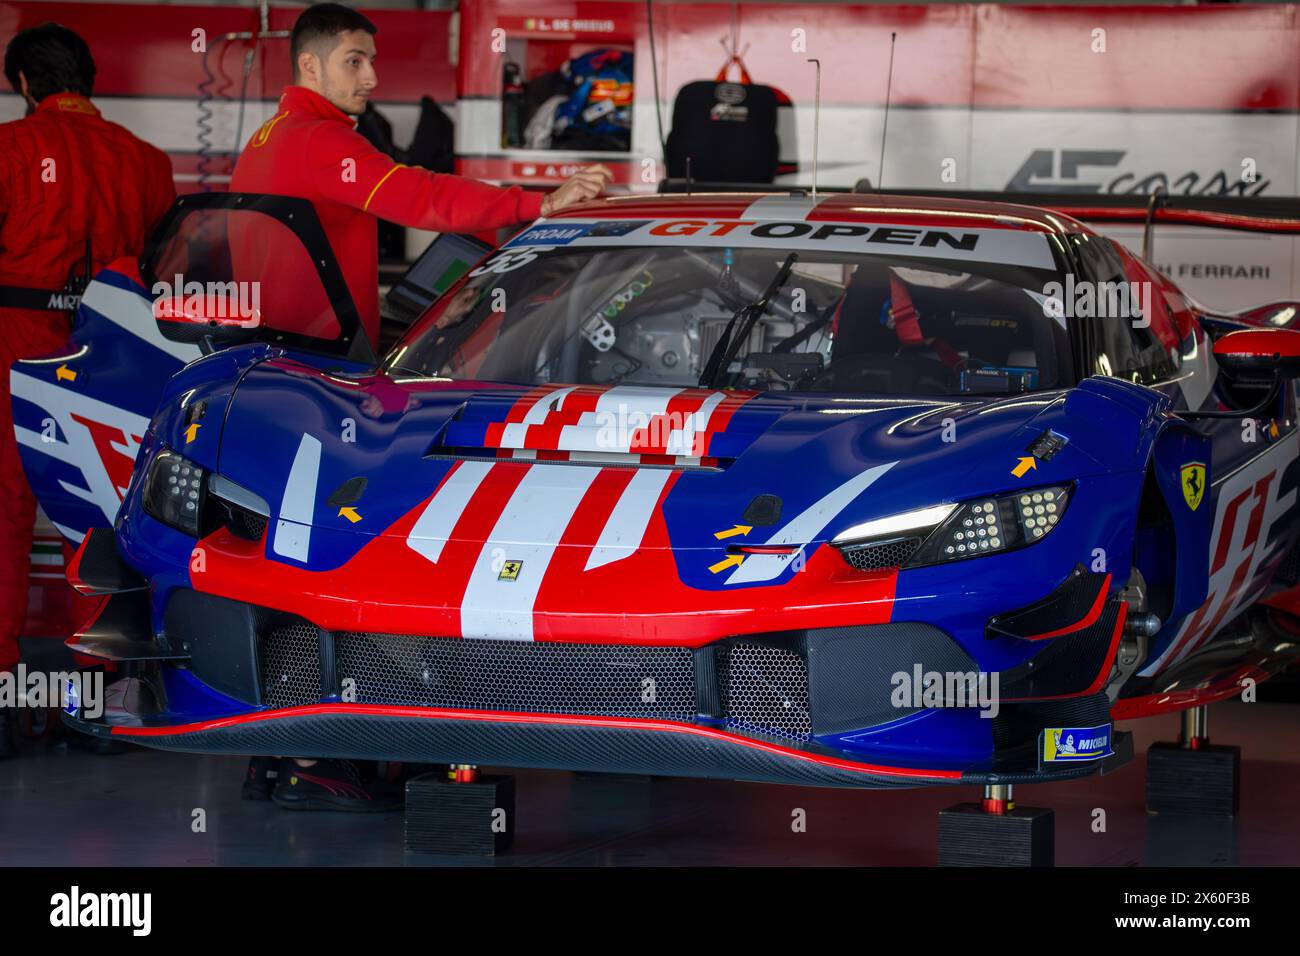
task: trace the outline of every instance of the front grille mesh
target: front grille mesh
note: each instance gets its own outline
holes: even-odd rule
[[[888,568],[901,567],[909,561],[922,542],[921,537],[910,537],[880,543],[850,546],[841,548],[844,559],[857,570],[864,571],[880,570]]]
[[[303,623],[290,625],[273,630],[262,640],[259,658],[264,703],[273,707],[288,707],[319,702],[321,697],[320,678],[320,657],[317,627]]]
[[[812,727],[809,709],[809,692],[807,666],[803,657],[791,650],[753,643],[740,642],[718,648],[719,680],[727,726],[731,729],[803,741],[810,737]]]
[[[203,517],[203,530],[205,534],[219,527],[224,527],[237,536],[249,541],[261,541],[266,532],[269,520],[264,516],[216,495],[210,495],[207,500]]]
[[[536,713],[555,713],[692,720],[696,713],[693,656],[688,648],[574,644],[482,639],[463,639],[339,632],[335,636],[339,682],[354,681],[356,702]]]
[[[526,713],[545,713],[694,721],[697,715],[694,654],[690,648],[578,644],[337,632],[333,634],[335,673],[344,700],[361,703]],[[713,647],[725,726],[736,732],[803,741],[811,736],[808,675],[805,659],[793,650],[747,640]],[[315,703],[338,690],[321,688],[320,631],[304,622],[274,628],[261,642],[259,660],[264,702],[274,708]]]
[[[269,520],[265,517],[244,509],[232,508],[228,520],[228,526],[233,533],[242,538],[253,541],[260,541],[265,534]]]

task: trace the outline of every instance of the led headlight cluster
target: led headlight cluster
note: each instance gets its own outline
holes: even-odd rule
[[[1057,524],[1065,504],[1066,490],[1058,488],[1047,488],[1020,494],[1017,498],[1017,506],[1020,512],[1022,524],[1028,539],[1035,540],[1043,536]]]
[[[951,534],[951,539],[942,550],[946,556],[963,555],[978,551],[1001,549],[1006,532],[996,500],[990,500],[968,505],[968,512],[960,518],[960,524]]]
[[[1031,544],[1048,534],[1058,523],[1068,504],[1071,487],[1062,485],[1028,489],[1011,494],[977,499],[954,505],[946,505],[873,521],[849,530],[833,539],[853,565],[861,569],[886,566],[874,560],[872,548],[893,548],[892,554],[899,555],[898,542],[905,540],[916,542],[901,566],[912,567],[942,563],[1010,550]]]
[[[153,460],[143,490],[143,506],[146,513],[168,526],[197,538],[200,534],[201,517],[207,491],[207,471],[174,451],[162,450]]]

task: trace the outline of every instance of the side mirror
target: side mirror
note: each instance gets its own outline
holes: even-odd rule
[[[1214,343],[1213,353],[1218,364],[1231,378],[1300,379],[1300,331],[1280,328],[1260,328],[1234,331],[1222,336]]]
[[[158,297],[153,304],[153,314],[162,335],[169,340],[200,345],[205,355],[217,349],[246,343],[253,340],[261,323],[261,311],[255,306],[250,308],[237,297],[220,291],[199,294]]]

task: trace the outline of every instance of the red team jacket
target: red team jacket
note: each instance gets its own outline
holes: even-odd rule
[[[232,191],[301,197],[313,202],[372,345],[377,342],[379,330],[377,217],[405,226],[443,232],[481,232],[535,219],[540,215],[542,195],[514,187],[502,189],[469,179],[397,164],[356,132],[354,119],[306,87],[288,86],[282,94],[279,111],[256,132],[238,160],[231,182]],[[288,327],[271,316],[267,317],[278,327]]]
[[[149,230],[171,205],[175,197],[170,161],[164,153],[140,140],[119,125],[105,121],[88,98],[64,92],[44,97],[30,117],[0,125],[0,285],[39,290],[62,290],[72,267],[83,264],[87,236],[92,240],[92,270],[123,257],[139,257]],[[24,630],[28,592],[28,561],[36,503],[22,472],[10,413],[9,368],[13,360],[53,352],[65,342],[69,330],[66,312],[0,307],[0,498],[5,502],[0,512],[0,671],[12,667],[19,659],[18,637]]]
[[[75,93],[46,95],[30,117],[0,125],[0,285],[56,290],[64,287],[71,266],[83,262],[86,237],[91,237],[93,261],[96,268],[122,257],[139,257],[150,227],[168,210],[175,198],[171,164],[166,154],[134,136],[120,125],[106,121],[90,100]],[[0,322],[29,318],[45,324],[64,321],[59,313],[0,309]]]

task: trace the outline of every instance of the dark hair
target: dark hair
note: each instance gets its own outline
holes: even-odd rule
[[[21,93],[18,73],[22,72],[26,78],[31,98],[38,102],[52,94],[70,92],[91,96],[96,68],[88,46],[81,36],[60,24],[48,22],[19,32],[9,43],[4,56],[4,73],[14,90]]]
[[[375,35],[378,31],[373,22],[357,11],[337,3],[320,3],[308,7],[296,20],[292,29],[290,41],[290,52],[294,80],[299,76],[298,63],[299,54],[309,46],[323,39],[332,39],[344,32],[359,30]]]

